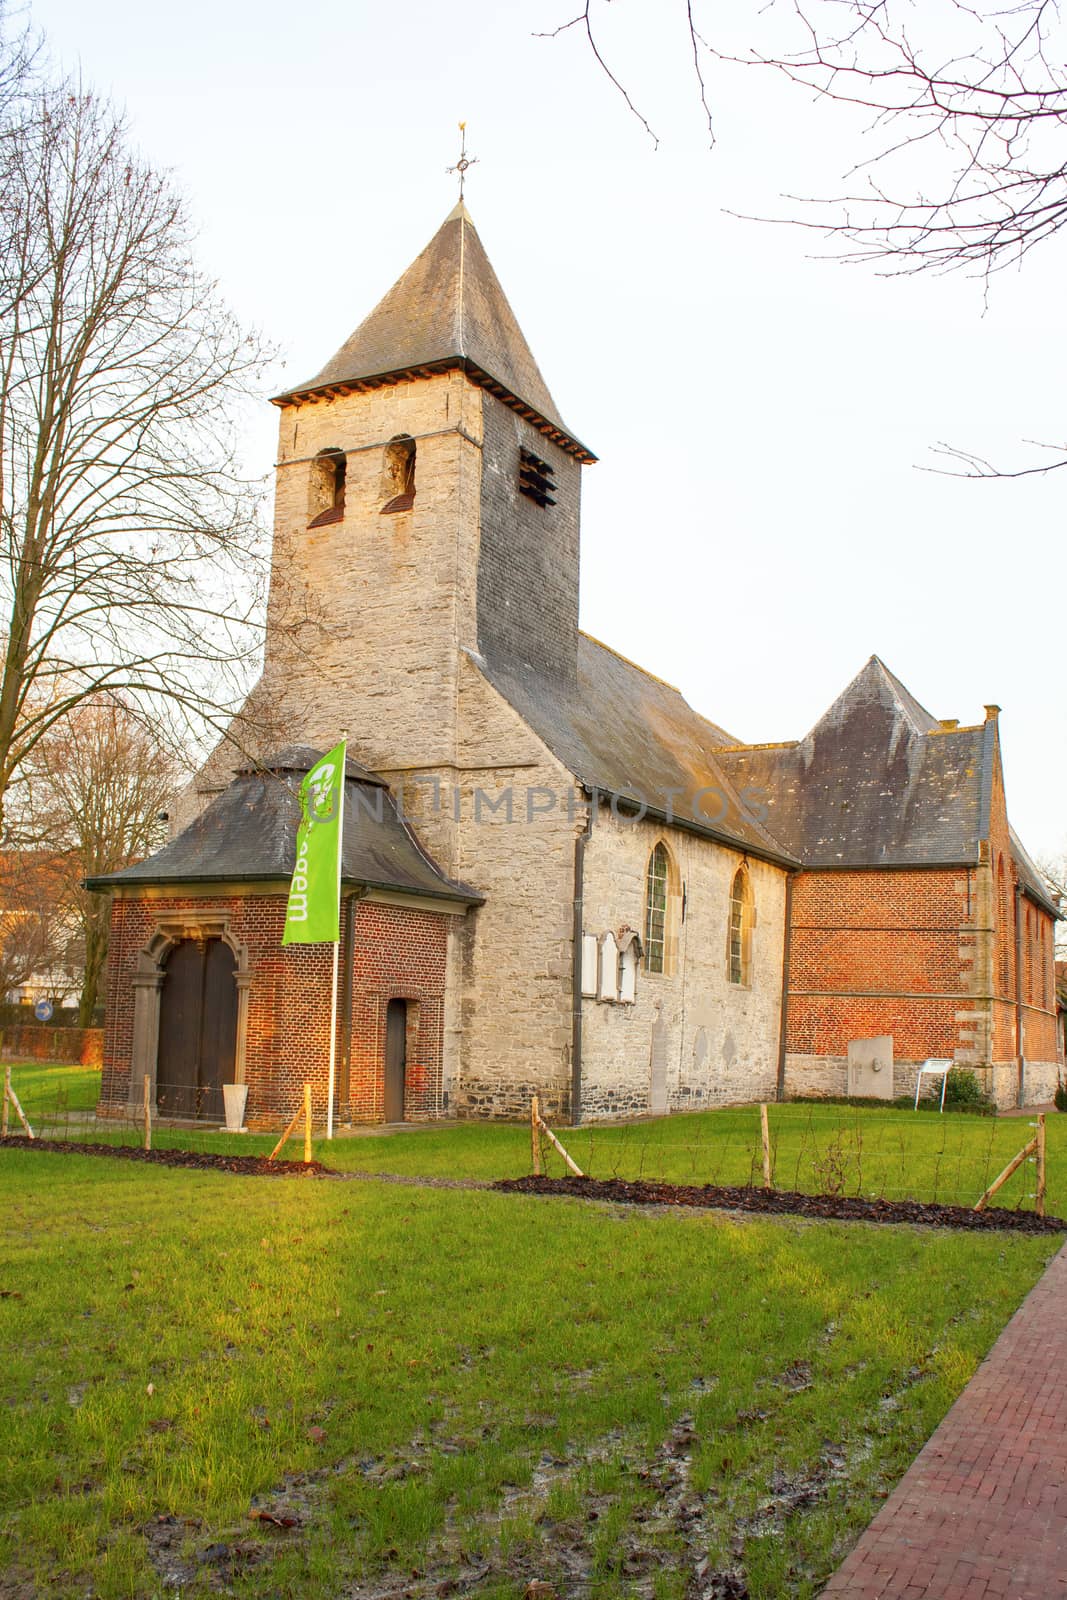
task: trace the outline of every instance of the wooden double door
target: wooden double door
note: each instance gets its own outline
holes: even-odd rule
[[[161,995],[156,1090],[156,1105],[161,1113],[171,1116],[220,1120],[224,1115],[222,1085],[234,1079],[237,1019],[236,959],[230,947],[220,938],[182,940],[172,949],[166,961]]]

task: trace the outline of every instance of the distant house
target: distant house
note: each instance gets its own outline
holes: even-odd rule
[[[0,851],[0,995],[7,1004],[32,1004],[43,998],[59,1005],[75,998],[80,991],[83,961],[83,950],[76,919],[70,912],[65,891],[69,880],[69,863],[65,857],[45,849]]]

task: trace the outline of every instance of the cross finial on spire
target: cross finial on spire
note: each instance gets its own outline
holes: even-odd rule
[[[465,121],[460,121],[458,125],[461,135],[461,147],[460,158],[456,164],[447,168],[447,173],[459,173],[459,196],[461,203],[463,199],[465,175],[470,166],[477,163],[478,157],[467,157],[465,143]]]

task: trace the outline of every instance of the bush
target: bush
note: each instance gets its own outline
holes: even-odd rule
[[[973,1071],[967,1068],[953,1067],[947,1072],[944,1103],[946,1108],[982,1112],[993,1109],[993,1103]]]
[[[1057,1086],[1054,1095],[1054,1103],[1057,1111],[1067,1111],[1067,1083],[1062,1079],[1058,1079]]]

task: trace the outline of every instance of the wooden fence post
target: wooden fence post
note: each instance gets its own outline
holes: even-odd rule
[[[536,1094],[531,1097],[530,1118],[532,1164],[533,1176],[542,1176],[541,1144],[539,1126],[539,1098]]]
[[[986,1190],[974,1207],[974,1211],[983,1211],[986,1207],[987,1203],[1028,1157],[1034,1154],[1038,1147],[1038,1141],[1036,1137],[1027,1143],[1019,1153],[1014,1157]]]
[[[312,1160],[312,1116],[311,1085],[307,1082],[304,1086],[304,1162],[309,1164]]]
[[[150,1076],[145,1073],[143,1081],[143,1149],[147,1152],[151,1152],[151,1114],[150,1091]]]
[[[290,1120],[278,1141],[268,1157],[268,1161],[274,1161],[292,1134],[297,1124],[306,1114],[306,1098],[302,1098],[295,1113]]]
[[[768,1109],[766,1103],[761,1103],[760,1108],[763,1170],[764,1188],[769,1191],[773,1188],[771,1168],[771,1160],[768,1115]]]
[[[11,1064],[7,1062],[4,1069],[4,1084],[2,1110],[0,1114],[0,1138],[6,1138],[8,1132],[9,1112],[9,1097],[11,1089]]]
[[[1046,1196],[1046,1142],[1045,1113],[1039,1113],[1037,1120],[1036,1154],[1037,1162],[1037,1179],[1035,1201],[1035,1208],[1038,1216],[1044,1217]]]

